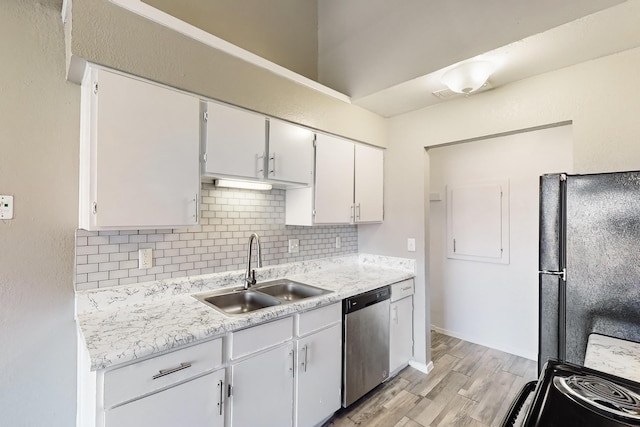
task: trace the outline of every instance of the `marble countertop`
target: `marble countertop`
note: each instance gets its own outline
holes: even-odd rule
[[[192,297],[195,293],[238,286],[241,282],[243,272],[233,272],[187,279],[180,279],[101,290],[76,292],[77,322],[89,355],[92,370],[104,369],[203,340],[222,336],[229,332],[266,322],[280,317],[326,305],[363,292],[415,277],[415,262],[410,260],[369,255],[348,256],[269,267],[257,271],[259,282],[283,277],[303,283],[333,291],[325,295],[263,309],[242,315],[227,316]]]
[[[584,365],[590,368],[635,381],[640,383],[640,343],[632,342],[596,334],[591,334],[589,338]]]

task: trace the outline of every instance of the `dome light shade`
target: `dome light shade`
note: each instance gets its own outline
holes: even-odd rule
[[[489,77],[495,71],[495,66],[491,62],[485,61],[477,61],[471,62],[463,63],[449,70],[442,75],[441,82],[447,86],[451,90],[458,93],[469,94],[478,90],[486,83]]]

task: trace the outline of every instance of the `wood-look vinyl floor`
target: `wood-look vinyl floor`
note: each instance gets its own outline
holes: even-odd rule
[[[339,411],[324,427],[351,427],[355,426],[378,427],[439,427],[444,426],[467,427],[488,427],[499,426],[514,397],[525,383],[537,377],[537,364],[533,361],[451,337],[432,331],[432,360],[435,368],[427,375],[410,367],[406,368],[395,377],[375,389],[349,408]]]

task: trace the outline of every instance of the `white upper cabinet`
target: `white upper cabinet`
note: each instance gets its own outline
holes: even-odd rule
[[[205,160],[202,174],[209,175],[233,177],[256,180],[264,178],[264,169],[266,150],[266,118],[261,115],[244,110],[208,101],[206,116],[206,140],[204,150]]]
[[[346,224],[383,221],[383,172],[384,154],[383,150],[329,135],[317,134],[315,152],[315,183],[313,187],[300,189],[287,188],[285,225]]]
[[[199,163],[199,98],[161,86],[93,67],[86,72],[82,90],[80,162],[80,227],[88,230],[140,228],[166,228],[195,225],[198,221],[198,201],[200,184]]]
[[[316,171],[315,194],[315,218],[314,222],[318,224],[349,223],[353,221],[353,211],[354,189],[353,183],[354,169],[354,144],[350,141],[327,135],[318,134],[316,138]]]
[[[383,150],[365,145],[356,144],[355,149],[355,222],[381,222],[383,219]]]
[[[285,122],[270,118],[269,123],[268,156],[267,179],[310,185],[313,181],[313,160],[314,150],[313,145],[314,133],[307,129]]]

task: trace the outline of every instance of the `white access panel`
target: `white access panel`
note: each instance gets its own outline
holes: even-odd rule
[[[318,134],[316,138],[315,217],[315,224],[322,224],[338,223],[345,224],[353,222],[354,178],[354,143],[349,141],[328,135]]]
[[[90,163],[91,191],[95,205],[93,221],[94,228],[144,228],[195,225],[198,219],[198,199],[200,183],[199,168],[199,98],[170,89],[103,70],[93,70],[93,80],[85,84],[93,84],[90,132],[91,146]]]
[[[482,183],[447,188],[447,211],[448,257],[461,259],[502,263],[509,263],[509,207],[508,180]]]
[[[267,174],[269,179],[309,185],[313,183],[313,162],[314,150],[313,145],[314,133],[307,129],[285,122],[270,118],[269,123],[268,156],[268,167]]]
[[[361,144],[355,144],[355,222],[383,222],[383,164],[384,150]]]
[[[265,178],[264,171],[266,143],[266,118],[259,114],[212,102],[207,102],[206,138],[206,160],[203,174],[220,175],[253,179]]]

